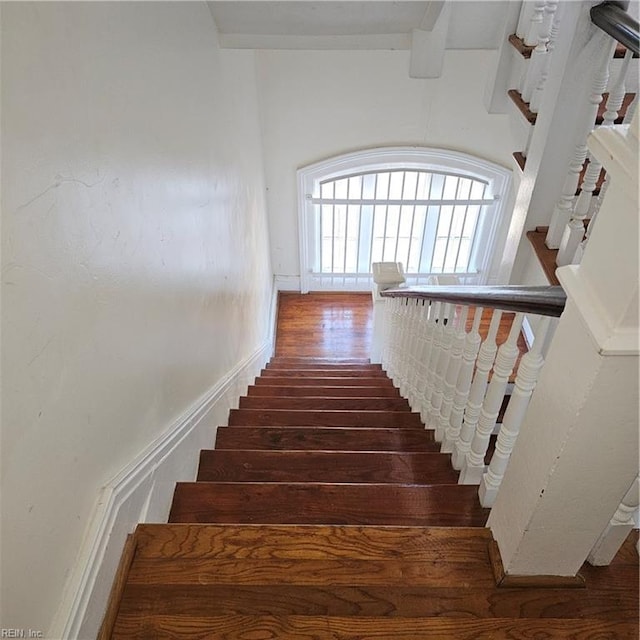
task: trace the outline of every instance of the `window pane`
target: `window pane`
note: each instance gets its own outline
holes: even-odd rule
[[[329,199],[334,197],[334,181],[321,184],[321,198],[325,198]]]
[[[355,176],[350,178],[349,177],[348,199],[361,199],[362,181],[362,176]]]
[[[432,263],[432,273],[441,273],[443,270],[445,253],[447,238],[438,238],[435,244],[434,253]]]
[[[403,184],[403,178],[406,172],[399,171],[401,172],[396,171],[391,173],[390,186],[389,199],[396,200],[402,198]]]
[[[456,198],[457,188],[458,188],[459,178],[455,176],[446,176],[444,190],[443,195],[443,199],[451,200]]]
[[[375,192],[376,174],[368,174],[363,176],[363,199],[375,199]]]
[[[389,182],[390,176],[388,172],[383,172],[378,174],[378,177],[376,189],[376,199],[388,199]]]
[[[402,194],[403,199],[414,199],[416,194],[418,174],[414,171],[406,171],[405,175],[403,195]]]
[[[444,182],[445,177],[441,174],[433,174],[431,182],[431,191],[429,197],[431,199],[442,199],[443,196]]]
[[[348,179],[343,179],[335,181],[335,198],[340,199],[346,199],[348,191]]]
[[[457,199],[465,199],[463,200],[469,199],[472,183],[471,179],[464,178],[460,178]]]
[[[472,187],[471,192],[470,199],[476,200],[483,199],[485,192],[486,184],[478,181],[474,181]]]
[[[446,205],[441,207],[440,208],[440,214],[437,232],[437,236],[442,237],[448,237],[451,224],[453,211],[453,207],[450,205]]]
[[[431,183],[431,174],[426,172],[420,172],[418,179],[418,190],[416,198],[420,200],[425,200],[429,198],[429,194]]]

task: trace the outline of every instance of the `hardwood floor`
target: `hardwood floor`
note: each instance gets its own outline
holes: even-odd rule
[[[281,292],[279,297],[278,317],[275,356],[354,358],[369,358],[373,320],[372,297],[370,293],[318,293],[302,294]]]
[[[582,567],[587,588],[497,588],[488,551],[492,533],[484,527],[489,510],[480,507],[475,486],[459,485],[450,461],[381,369],[362,360],[371,336],[362,296],[358,325],[347,309],[348,296],[339,296],[340,310],[323,317],[316,295],[303,302],[280,306],[279,349],[289,353],[274,358],[217,432],[215,448],[201,451],[197,481],[177,483],[168,524],[140,524],[130,543],[99,640],[258,639],[298,640],[511,639],[637,640],[638,634],[638,555],[631,535],[610,567]],[[311,336],[321,341],[318,359],[299,358],[295,340],[303,340],[302,351],[313,351]],[[334,350],[350,359],[336,363]],[[321,296],[333,308],[333,296]]]

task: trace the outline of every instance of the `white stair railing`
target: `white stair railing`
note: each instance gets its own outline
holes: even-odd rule
[[[459,482],[465,484],[481,484],[482,503],[489,506],[495,498],[543,363],[542,348],[546,341],[549,318],[543,317],[539,323],[533,348],[522,357],[502,426],[496,423],[520,349],[518,344],[524,312],[538,312],[544,316],[560,315],[564,297],[559,287],[441,287],[437,286],[389,290],[381,294],[386,303],[384,338],[390,342],[383,346],[383,366],[402,391],[408,393],[412,408],[420,413],[426,428],[434,431],[435,440],[442,443],[440,451],[452,454],[452,467],[461,470]],[[508,337],[498,349],[497,336],[507,318],[502,309],[516,311],[508,329]],[[492,434],[498,434],[496,451],[487,470],[484,460]],[[515,302],[508,297],[516,294],[532,296],[524,307],[521,298]],[[548,306],[535,305],[542,299],[552,300]],[[483,342],[480,336],[480,330],[487,333]],[[483,315],[489,326],[482,328]]]
[[[578,134],[563,186],[561,194],[556,204],[546,238],[546,245],[552,249],[562,249],[558,255],[558,264],[568,264],[563,261],[573,248],[572,258],[584,233],[583,220],[572,219],[574,208],[575,195],[579,185],[580,175],[587,156],[587,137],[594,127],[599,105],[608,82],[610,62],[615,48],[615,41],[606,34],[597,33],[591,45],[598,52],[598,63],[592,77],[588,101],[587,105],[578,105],[576,117]]]

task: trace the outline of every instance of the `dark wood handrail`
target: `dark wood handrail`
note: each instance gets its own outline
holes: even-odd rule
[[[381,292],[380,296],[393,298],[398,297],[439,301],[448,303],[481,306],[485,308],[495,308],[503,310],[557,317],[561,315],[566,303],[566,295],[561,286],[529,286],[510,285],[506,286],[416,286],[401,288],[388,289]]]
[[[640,39],[639,30],[639,23],[631,16],[618,4],[614,2],[605,2],[591,8],[590,13],[591,21],[597,26],[617,41],[635,53],[639,55],[639,43]]]

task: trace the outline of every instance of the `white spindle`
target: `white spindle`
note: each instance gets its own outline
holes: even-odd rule
[[[449,423],[457,381],[462,362],[462,357],[466,336],[466,324],[468,315],[469,307],[463,306],[460,310],[455,319],[455,323],[450,350],[450,356],[444,378],[442,397],[439,414],[436,418],[437,425],[435,437],[436,441],[443,441]]]
[[[442,303],[438,301],[431,304],[430,306],[425,335],[425,343],[422,360],[420,379],[417,390],[418,401],[417,404],[422,417],[426,414],[426,409],[427,405],[425,400],[428,386],[432,355],[434,350],[434,345],[435,333],[438,326],[437,321],[441,312]]]
[[[536,0],[533,7],[533,11],[524,40],[524,44],[527,46],[536,46],[538,42],[539,34],[544,22],[545,0]]]
[[[416,407],[416,391],[420,368],[420,360],[424,343],[424,333],[426,325],[426,315],[428,308],[428,301],[417,300],[417,316],[415,328],[415,346],[409,354],[410,362],[410,366],[407,384],[407,397],[412,408]]]
[[[445,319],[443,322],[443,329],[438,360],[436,365],[435,372],[433,389],[428,410],[428,419],[425,423],[431,429],[437,429],[439,421],[440,408],[442,401],[445,375],[448,368],[448,363],[451,356],[451,347],[455,330],[454,329],[454,320],[455,306],[450,304],[445,304]],[[436,431],[436,440],[438,435]]]
[[[620,547],[636,524],[635,517],[640,501],[639,484],[640,480],[637,476],[626,494],[607,527],[588,556],[589,563],[595,566],[602,566],[610,564]]]
[[[455,469],[462,469],[465,463],[467,454],[470,450],[486,391],[490,372],[496,356],[497,350],[496,337],[502,315],[502,311],[497,310],[493,312],[487,337],[480,348],[476,365],[476,369],[464,414],[464,418],[459,437],[452,455],[452,464]]]
[[[433,332],[433,339],[428,366],[425,386],[422,401],[421,418],[427,428],[432,428],[429,421],[431,406],[431,399],[435,388],[436,380],[436,374],[442,349],[442,344],[444,332],[444,320],[448,314],[448,304],[441,303],[439,309],[438,317],[435,321],[436,325]]]
[[[561,266],[575,262],[578,249],[585,235],[584,224],[592,203],[593,194],[602,170],[602,165],[595,157],[591,157],[583,181],[580,193],[575,203],[573,214],[565,230],[557,258],[557,264]],[[609,126],[613,125],[624,100],[625,90],[625,80],[632,52],[628,50],[621,67],[621,71],[609,94],[603,120],[602,126]],[[596,100],[597,91],[601,89],[600,96],[605,87],[608,76],[608,65],[598,84],[594,84],[591,100]]]
[[[405,314],[403,321],[403,328],[404,332],[401,350],[401,360],[400,364],[398,385],[402,395],[407,397],[408,386],[407,384],[409,376],[412,350],[415,333],[416,311],[416,300],[412,298],[406,298]]]
[[[495,450],[487,471],[483,476],[480,486],[479,495],[482,506],[491,507],[495,500],[528,407],[530,399],[544,363],[544,359],[541,352],[544,345],[550,324],[550,318],[542,317],[537,327],[535,340],[530,351],[523,356],[519,365],[514,387],[498,436]]]
[[[470,393],[474,367],[481,342],[479,328],[483,311],[482,307],[475,307],[473,323],[470,332],[466,334],[462,356],[462,360],[457,380],[449,421],[441,449],[444,453],[452,453],[458,440],[464,415],[464,410]]]
[[[539,21],[535,44],[535,48],[532,52],[522,83],[521,95],[525,102],[531,102],[532,96],[540,81],[548,53],[548,47],[554,15],[558,4],[557,0],[550,0],[542,3],[542,8],[543,14]]]
[[[411,300],[412,313],[411,338],[407,355],[407,360],[408,364],[405,385],[405,397],[409,398],[413,398],[414,382],[415,375],[417,368],[417,361],[416,357],[419,349],[424,305],[422,300],[418,299]]]
[[[574,264],[579,264],[582,260],[583,255],[594,227],[595,222],[599,213],[603,198],[609,185],[609,176],[607,174],[602,185],[594,206],[593,206],[589,223],[586,230],[584,239],[580,244],[576,252],[574,259]]]
[[[540,108],[545,87],[549,72],[551,57],[554,50],[560,23],[560,12],[557,2],[547,2],[547,8],[551,18],[551,24],[546,49],[546,54],[544,57],[539,76],[538,82],[531,96],[530,105],[530,110],[534,113],[538,113]]]
[[[609,63],[613,53],[615,41],[602,32],[598,37],[598,42],[602,44],[600,63],[593,77],[589,103],[582,113],[577,116],[578,121],[577,129],[578,137],[559,200],[556,204],[546,239],[546,243],[549,248],[556,249],[567,242],[562,238],[572,214],[575,195],[579,182],[579,177],[587,155],[587,148],[586,143],[588,135],[594,127],[599,104],[602,99],[602,95],[607,83]],[[573,226],[580,235],[578,242],[582,239],[583,227],[581,233],[576,222]],[[576,242],[572,252],[578,247]]]
[[[504,399],[505,393],[514,365],[519,354],[517,343],[523,319],[523,314],[515,314],[508,338],[499,348],[492,375],[482,407],[469,452],[467,454],[465,464],[460,474],[459,484],[479,484],[485,469],[484,462],[485,455],[488,448],[490,437],[494,429],[499,412]]]

